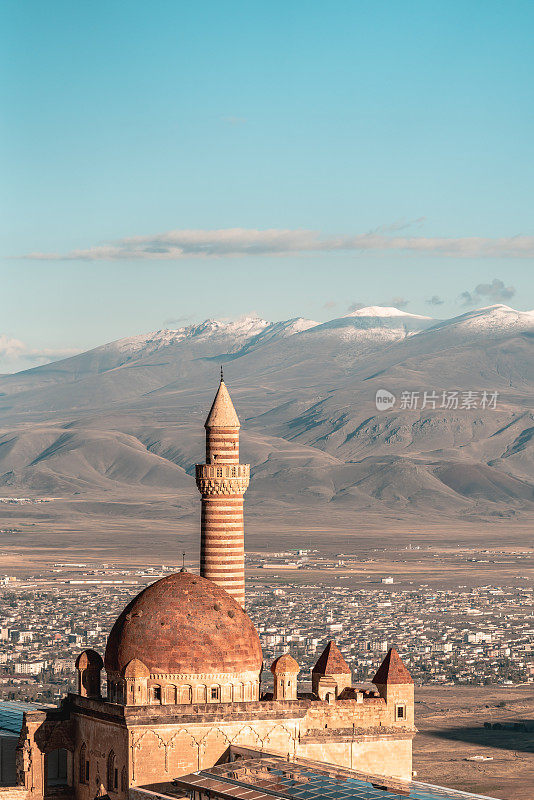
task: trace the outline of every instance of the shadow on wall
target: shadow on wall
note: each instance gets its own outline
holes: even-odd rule
[[[487,747],[529,753],[534,753],[534,720],[508,720],[506,721],[492,723],[488,722],[476,727],[455,727],[439,730],[425,731],[425,736],[474,744],[481,747]]]

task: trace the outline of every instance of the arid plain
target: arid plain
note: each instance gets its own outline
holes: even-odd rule
[[[416,719],[419,732],[414,741],[414,768],[421,780],[483,795],[495,796],[509,800],[530,800],[534,797],[534,686],[504,687],[420,687],[416,689]],[[510,728],[523,728],[526,720],[533,726],[530,731]],[[483,723],[502,724],[501,728],[486,728]]]

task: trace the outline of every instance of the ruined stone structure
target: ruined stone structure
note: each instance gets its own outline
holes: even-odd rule
[[[143,590],[120,614],[109,635],[104,660],[94,650],[86,650],[77,658],[78,691],[67,696],[58,709],[26,712],[18,748],[19,781],[27,797],[39,800],[61,794],[74,800],[88,800],[106,795],[124,800],[132,788],[165,782],[225,760],[231,747],[241,747],[293,757],[308,758],[379,775],[410,779],[414,728],[413,681],[396,651],[390,650],[374,678],[375,691],[352,685],[351,671],[334,642],[329,643],[312,670],[312,693],[297,692],[298,665],[291,655],[283,654],[273,662],[274,693],[261,692],[262,652],[258,635],[244,607],[243,496],[248,484],[248,466],[239,464],[238,438],[239,422],[225,385],[222,380],[206,423],[207,439],[206,463],[197,467],[197,483],[202,495],[201,576],[184,571],[165,577]],[[60,786],[52,770],[58,752],[66,754],[67,774]],[[101,694],[101,669],[106,669],[106,697]]]

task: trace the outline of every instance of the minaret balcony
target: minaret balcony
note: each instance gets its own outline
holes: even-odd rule
[[[199,490],[203,495],[220,495],[243,494],[248,487],[250,478],[250,465],[246,464],[230,465],[219,464],[219,465],[204,464],[196,465],[196,483]]]

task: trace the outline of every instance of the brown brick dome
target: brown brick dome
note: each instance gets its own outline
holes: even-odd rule
[[[262,654],[258,633],[248,615],[230,595],[211,581],[190,573],[184,572],[170,575],[147,587],[128,604],[115,622],[108,639],[105,655],[106,672],[121,673],[132,659],[139,659],[152,673],[167,674],[185,674],[218,673],[233,674],[261,670]]]

